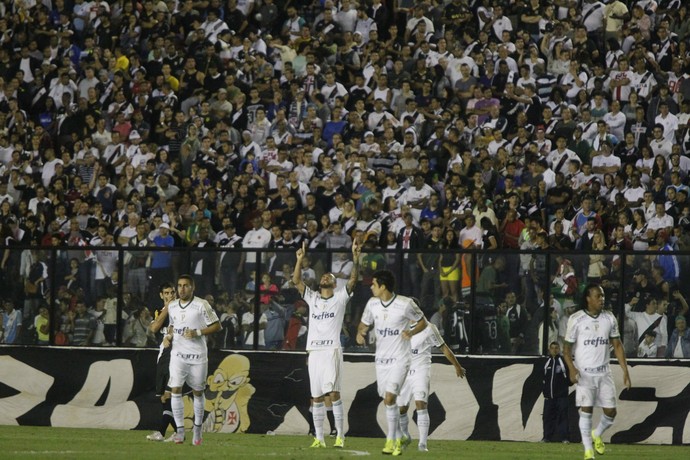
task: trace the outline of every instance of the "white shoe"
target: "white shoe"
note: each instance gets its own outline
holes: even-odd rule
[[[423,452],[428,452],[428,449],[426,444],[419,444],[418,447],[418,451]]]
[[[160,432],[156,431],[146,436],[146,440],[152,441],[161,442],[165,440],[163,435]]]
[[[185,436],[184,433],[175,433],[172,437],[172,442],[174,442],[176,444],[183,444],[185,440]]]
[[[162,442],[167,443],[174,442],[176,435],[176,433],[172,433],[168,438],[164,439],[164,441]]]
[[[198,446],[202,444],[202,433],[201,426],[194,425],[193,430],[193,444],[194,446]]]

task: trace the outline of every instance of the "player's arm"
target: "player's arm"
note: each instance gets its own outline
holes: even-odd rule
[[[352,246],[353,267],[351,271],[349,279],[346,285],[346,287],[348,294],[351,294],[358,279],[359,273],[360,256],[361,252],[361,247],[358,239],[354,239]]]
[[[421,332],[426,328],[428,324],[425,318],[426,317],[422,317],[417,323],[414,328],[403,331],[401,337],[408,340],[415,335]]]
[[[631,380],[629,375],[625,353],[624,348],[619,337],[610,339],[613,346],[615,355],[623,372],[624,385],[627,389],[631,389]]]
[[[360,345],[366,345],[366,336],[370,327],[370,325],[368,325],[362,322],[359,323],[358,330],[356,340],[357,344]]]
[[[575,367],[572,358],[572,343],[565,340],[564,344],[564,348],[563,357],[566,364],[568,368],[568,372],[570,377],[570,381],[574,384],[577,383],[579,377],[579,373]]]
[[[296,251],[296,261],[292,277],[292,282],[295,286],[299,292],[300,296],[304,296],[305,288],[306,287],[302,279],[302,275],[301,271],[302,261],[306,253],[306,241],[303,241],[302,245],[303,246]]]
[[[184,337],[188,339],[197,338],[215,333],[221,330],[222,328],[219,321],[217,321],[204,328],[200,329],[187,329],[184,333]]]
[[[441,348],[441,350],[449,362],[455,367],[457,377],[463,378],[466,374],[466,370],[460,364],[450,348],[444,343]]]
[[[157,316],[151,323],[149,326],[149,331],[154,334],[158,332],[163,326],[165,322],[168,317],[168,303],[162,308]]]

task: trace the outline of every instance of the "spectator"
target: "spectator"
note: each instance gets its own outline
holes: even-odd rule
[[[3,300],[2,327],[2,331],[0,343],[11,344],[15,344],[22,343],[22,313],[15,309],[13,303],[8,300]]]
[[[690,330],[687,329],[687,322],[684,316],[679,315],[675,319],[675,328],[672,333],[666,351],[665,358],[686,358],[690,357]]]
[[[81,301],[76,304],[75,310],[68,313],[68,317],[70,322],[70,329],[72,332],[72,338],[70,343],[75,346],[90,346],[96,330],[96,319],[91,315],[87,311],[86,305]]]

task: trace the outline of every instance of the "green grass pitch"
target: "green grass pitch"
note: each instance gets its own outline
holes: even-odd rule
[[[366,438],[347,438],[344,450],[332,449],[333,439],[327,439],[328,449],[309,449],[311,438],[304,436],[221,434],[205,434],[203,446],[192,446],[190,432],[184,445],[151,442],[144,439],[148,432],[87,429],[0,426],[0,459],[100,459],[104,460],[119,459],[135,460],[146,459],[257,459],[265,458],[288,459],[342,459],[358,457],[388,458],[380,453],[385,440]],[[431,439],[429,443],[429,453],[417,452],[415,441],[404,453],[404,458],[508,460],[531,459],[557,460],[564,459],[583,459],[583,452],[580,444],[550,444],[511,442],[439,441]],[[614,445],[607,445],[606,454],[596,458],[608,460],[682,459],[687,458],[688,446]]]

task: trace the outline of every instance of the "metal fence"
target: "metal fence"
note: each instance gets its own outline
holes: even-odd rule
[[[417,251],[380,250],[362,252],[360,274],[347,311],[340,339],[346,351],[371,351],[374,337],[366,347],[355,345],[355,330],[370,293],[373,272],[387,268],[397,276],[397,293],[415,297],[429,320],[439,328],[452,350],[462,354],[542,355],[551,341],[563,342],[568,316],[579,307],[584,286],[590,282],[600,283],[606,292],[606,306],[617,316],[627,355],[631,357],[664,357],[683,348],[668,346],[679,316],[687,315],[688,283],[681,283],[690,271],[690,254],[681,252],[608,252],[483,251],[469,250]],[[253,251],[213,248],[4,247],[0,282],[4,300],[3,343],[67,346],[156,346],[157,340],[146,329],[162,302],[158,290],[165,281],[174,284],[180,274],[191,274],[195,281],[195,295],[207,298],[215,309],[225,329],[208,340],[213,348],[280,349],[303,349],[309,317],[299,303],[299,295],[290,282],[295,260],[295,249],[262,249]],[[311,250],[302,269],[304,281],[316,289],[321,274],[331,271],[344,286],[353,267],[350,251]]]

